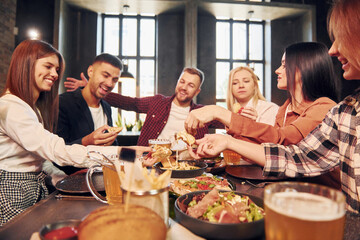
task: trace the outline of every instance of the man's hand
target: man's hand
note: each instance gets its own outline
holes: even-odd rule
[[[185,127],[186,131],[194,136],[195,136],[196,132],[196,129],[204,127],[206,123],[210,122],[214,120],[217,120],[221,122],[225,125],[227,126],[230,124],[231,118],[231,112],[228,110],[222,107],[215,105],[208,105],[191,111],[188,116],[185,122]]]
[[[206,106],[196,109],[192,110],[189,114],[185,122],[185,128],[187,132],[194,136],[196,134],[196,130],[205,126],[206,123],[211,121],[214,119],[214,115],[213,108],[217,106],[213,105],[208,105],[210,106]]]
[[[82,145],[86,146],[89,145],[95,145],[108,146],[112,145],[116,138],[118,134],[117,132],[104,132],[110,127],[107,125],[105,125],[97,129],[90,134],[82,138]]]
[[[77,88],[86,86],[88,82],[87,78],[85,77],[84,73],[82,73],[80,74],[81,80],[69,77],[65,79],[68,80],[64,82],[64,85],[67,90],[67,92],[75,91]]]

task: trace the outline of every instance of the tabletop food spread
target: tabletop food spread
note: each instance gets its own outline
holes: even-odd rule
[[[262,177],[262,168],[254,165],[227,166],[222,156],[209,159],[202,159],[198,161],[190,160],[178,161],[178,153],[174,157],[173,152],[180,148],[184,148],[184,144],[189,145],[195,144],[191,136],[179,132],[176,139],[184,142],[174,147],[169,146],[167,141],[162,141],[167,144],[153,145],[153,153],[147,156],[158,158],[151,170],[144,168],[140,171],[147,180],[151,186],[169,184],[168,209],[169,219],[165,218],[166,231],[161,230],[161,239],[175,240],[180,239],[250,239],[265,240],[264,225],[264,218],[266,219],[263,200],[264,186],[273,182],[285,180],[284,178]],[[30,208],[0,229],[0,239],[27,239],[36,240],[40,239],[40,229],[44,229],[44,226],[63,226],[58,229],[48,229],[48,236],[52,234],[75,234],[79,235],[77,227],[63,225],[64,220],[78,220],[83,229],[85,225],[84,220],[95,214],[100,214],[99,209],[107,209],[114,208],[118,212],[126,212],[128,207],[132,211],[139,211],[127,204],[115,205],[105,205],[95,200],[90,193],[85,179],[86,171],[83,170],[67,177],[57,183],[55,192],[51,194],[49,198],[41,201]],[[103,172],[94,174],[93,182],[96,188],[102,195],[106,195]],[[120,222],[122,233],[131,236],[139,236],[140,228],[135,234],[123,229],[129,227]],[[112,234],[117,235],[118,228],[105,223],[104,231],[112,231]],[[128,173],[128,169],[126,174],[118,172],[122,186],[124,182],[130,182],[124,178]],[[349,230],[345,230],[344,239],[354,239]],[[54,212],[35,217],[46,208]],[[147,215],[155,214],[164,220],[164,216],[151,210]],[[134,187],[141,181],[137,175],[137,179],[133,183]],[[15,231],[20,226],[26,226],[21,232]],[[88,236],[89,230],[82,230],[82,234]],[[159,226],[165,222],[160,220],[155,226]],[[92,222],[88,220],[86,225],[92,226]],[[132,217],[121,220],[127,222]],[[148,228],[155,229],[151,223]],[[140,162],[126,163],[135,165]],[[163,182],[170,177],[170,182]],[[168,164],[164,169],[163,163]],[[116,213],[113,218],[118,219]],[[136,218],[133,222],[140,222]],[[29,219],[37,219],[35,222]]]

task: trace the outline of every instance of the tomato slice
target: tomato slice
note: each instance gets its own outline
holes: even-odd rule
[[[209,188],[209,186],[205,184],[200,184],[199,182],[198,187],[200,190],[211,190],[211,188]]]

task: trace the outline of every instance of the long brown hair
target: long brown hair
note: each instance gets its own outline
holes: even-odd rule
[[[258,100],[262,100],[266,101],[265,97],[262,95],[260,89],[259,90],[258,78],[251,68],[249,67],[241,66],[231,70],[229,74],[229,78],[227,92],[227,106],[228,110],[233,111],[233,107],[234,105],[237,101],[234,96],[232,92],[232,87],[235,73],[236,73],[242,70],[248,71],[251,75],[252,80],[254,83],[254,89],[253,102],[254,106],[257,106]]]
[[[36,113],[40,122],[43,122],[45,129],[46,129],[52,132],[56,129],[58,113],[58,92],[60,80],[62,78],[64,70],[64,60],[60,52],[44,41],[38,40],[25,40],[19,44],[13,52],[7,76],[7,79],[5,89],[2,95],[4,95],[7,90],[27,103]],[[54,84],[50,91],[46,92],[41,92],[37,101],[34,103],[33,89],[35,84],[35,64],[38,59],[46,57],[53,54],[55,54],[58,58],[59,62],[58,79]],[[37,112],[37,108],[41,113]]]
[[[328,49],[324,44],[315,42],[304,42],[292,44],[285,49],[285,60],[288,96],[289,100],[294,104],[301,104],[295,102],[296,74],[299,70],[301,77],[302,89],[302,93],[304,100],[313,101],[321,97],[327,97],[336,102],[338,101],[338,90],[340,83],[334,72],[332,60],[328,53]]]

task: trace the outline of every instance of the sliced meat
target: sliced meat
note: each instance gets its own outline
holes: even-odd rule
[[[206,194],[202,200],[198,202],[198,204],[187,209],[187,214],[195,218],[197,218],[203,215],[209,206],[213,205],[214,203],[220,199],[218,192],[216,189],[214,189],[207,194]]]

